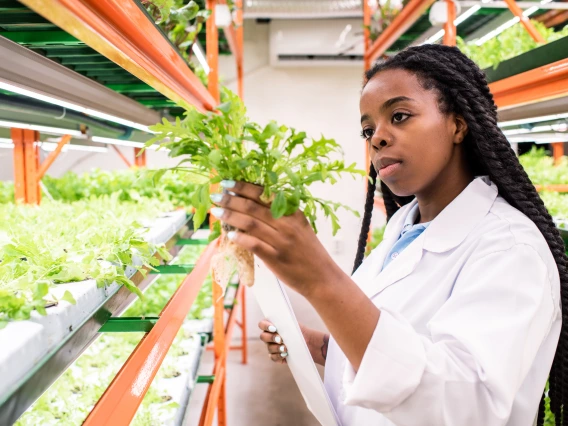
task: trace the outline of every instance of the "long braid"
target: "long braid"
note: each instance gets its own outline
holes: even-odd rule
[[[357,252],[353,268],[353,272],[355,272],[362,262],[364,258],[367,242],[368,234],[369,234],[373,208],[374,204],[374,196],[376,188],[376,183],[377,173],[373,165],[370,165],[369,176],[370,180],[367,186],[367,191],[365,203],[365,207],[361,230],[359,237]]]
[[[448,113],[452,112],[463,117],[468,125],[468,133],[464,141],[464,146],[472,172],[476,175],[487,175],[498,188],[499,193],[503,198],[533,221],[545,238],[557,264],[561,284],[562,328],[560,338],[549,378],[550,407],[555,416],[557,426],[568,425],[568,415],[563,415],[564,407],[568,407],[568,375],[565,370],[564,363],[568,354],[568,262],[563,241],[550,215],[507,140],[497,125],[497,110],[484,75],[475,64],[456,48],[438,45],[426,45],[407,49],[389,60],[375,64],[366,74],[366,82],[381,71],[389,69],[402,69],[415,73],[426,89],[435,89],[440,95],[440,108],[442,112]],[[542,425],[544,417],[544,404],[542,400],[539,406],[538,424]]]

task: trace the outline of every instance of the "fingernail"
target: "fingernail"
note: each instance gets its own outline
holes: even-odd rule
[[[272,333],[275,333],[277,330],[275,326],[274,325],[270,325],[268,328],[268,331]]]
[[[210,194],[210,198],[212,202],[217,203],[221,202],[223,198],[223,194],[220,193]]]
[[[230,240],[234,240],[236,236],[236,231],[229,231],[227,234],[227,238]]]
[[[236,182],[233,180],[224,180],[220,182],[221,187],[226,188],[232,188],[235,186]]]
[[[216,207],[212,208],[211,211],[210,211],[212,215],[218,218],[220,218],[222,217],[224,213],[224,209],[223,208]]]
[[[282,343],[282,340],[280,336],[275,336],[274,338],[274,342],[278,344]]]
[[[285,358],[289,355],[287,354],[289,353],[285,352],[280,354],[282,358]]]
[[[287,353],[285,351],[285,347],[283,344],[281,347],[280,345],[279,351],[283,353]]]

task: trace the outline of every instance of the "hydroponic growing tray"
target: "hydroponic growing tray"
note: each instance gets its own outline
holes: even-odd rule
[[[124,308],[127,301],[133,297],[127,289],[114,284],[105,288],[98,288],[94,279],[81,282],[58,285],[55,291],[62,295],[68,289],[77,302],[74,306],[62,300],[58,305],[47,309],[47,316],[42,316],[34,312],[30,320],[13,322],[0,331],[0,388],[0,425],[11,425],[38,398],[96,337],[101,326],[112,315]],[[146,225],[148,229],[146,239],[153,243],[166,243],[178,238],[178,234],[185,230],[188,219],[186,213],[182,210],[164,214]],[[148,285],[152,278],[145,279],[131,266],[126,273],[138,286]]]

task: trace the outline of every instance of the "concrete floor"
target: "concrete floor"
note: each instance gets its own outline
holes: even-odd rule
[[[227,426],[318,426],[319,424],[308,410],[287,366],[275,364],[269,360],[264,344],[254,338],[249,340],[249,360],[248,365],[241,365],[240,352],[234,351],[230,354],[227,371]],[[184,426],[196,426],[199,422],[199,415],[202,407],[207,385],[200,384],[193,394],[190,403],[188,420]],[[201,367],[201,374],[211,374],[212,362],[212,353],[206,354]]]

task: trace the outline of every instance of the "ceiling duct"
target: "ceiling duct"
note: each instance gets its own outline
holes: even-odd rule
[[[244,0],[244,19],[318,19],[341,18],[362,18],[362,0],[314,0],[310,1],[298,0],[285,1],[277,0]]]

